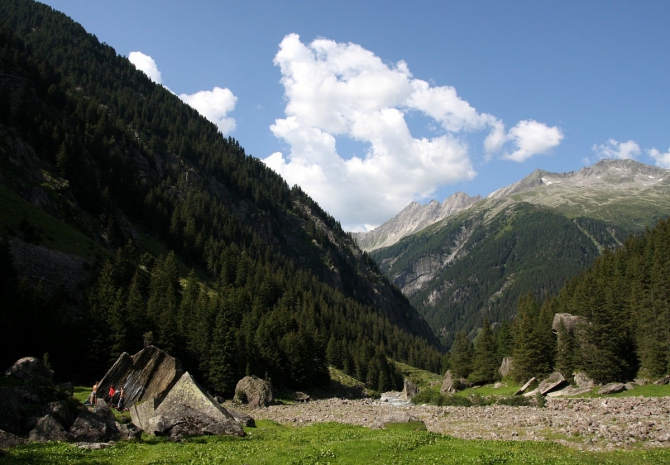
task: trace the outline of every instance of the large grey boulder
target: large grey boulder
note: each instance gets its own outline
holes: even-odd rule
[[[537,388],[541,395],[545,395],[564,386],[566,386],[568,383],[565,378],[562,374],[558,372],[554,372],[547,378],[540,383]]]
[[[617,393],[625,391],[627,389],[624,383],[613,382],[605,385],[598,391],[598,394],[604,395]]]
[[[186,436],[194,436],[206,434],[223,434],[243,436],[244,432],[233,416],[229,413],[210,396],[205,393],[187,371],[161,401],[153,400],[134,405],[130,409],[131,417],[134,424],[142,428],[147,434],[168,436],[174,440]]]
[[[35,357],[24,357],[15,362],[14,364],[5,371],[5,376],[25,381],[32,378],[37,378],[52,379],[54,374],[52,370],[48,368],[43,361]]]
[[[458,391],[462,390],[468,386],[467,380],[463,378],[456,378],[452,373],[450,369],[445,374],[440,391],[443,394],[452,394]]]
[[[556,313],[552,322],[552,332],[557,335],[561,322],[568,333],[574,333],[574,332],[580,324],[587,322],[587,319],[581,316],[574,315],[567,313]]]
[[[271,383],[254,376],[246,376],[237,383],[235,390],[235,400],[238,402],[246,402],[251,408],[259,408],[266,407],[274,402],[273,392]]]
[[[401,397],[404,401],[409,401],[418,394],[419,388],[413,383],[407,379],[404,380],[404,385]]]
[[[537,383],[537,379],[534,377],[530,378],[525,384],[516,391],[514,395],[525,395],[530,387]]]
[[[69,429],[77,417],[77,409],[72,404],[65,400],[61,400],[59,401],[53,401],[46,404],[44,408],[45,415],[49,415],[58,421],[65,429]]]
[[[25,438],[23,438],[11,433],[0,429],[0,449],[5,449],[16,446],[24,444],[28,442]]]
[[[247,414],[231,409],[227,409],[228,413],[230,413],[238,424],[242,426],[251,427],[255,427],[255,421],[253,417]]]
[[[61,441],[66,441],[68,438],[67,432],[63,426],[56,419],[50,415],[46,415],[38,420],[34,428],[29,432],[29,440],[36,442]]]
[[[499,375],[500,374],[501,378],[503,378],[507,377],[507,376],[511,370],[512,366],[512,358],[510,357],[505,357],[502,361],[500,366],[498,370]]]
[[[99,400],[92,412],[87,409],[81,409],[79,414],[68,432],[70,439],[74,442],[106,442],[112,440],[118,440],[120,436],[113,413],[103,400]]]
[[[149,399],[162,398],[166,395],[184,373],[181,362],[155,346],[149,346],[132,356],[126,353],[122,353],[100,382],[98,390],[98,398],[104,398],[111,385],[118,389],[124,386],[125,390],[126,407],[130,407],[137,402],[142,402]]]
[[[407,423],[422,423],[425,427],[425,423],[419,418],[406,412],[397,412],[399,413],[390,414],[375,420],[372,426],[373,428],[380,429],[386,428],[386,426],[390,424]]]
[[[596,385],[595,381],[584,372],[573,372],[573,378],[576,385],[580,388],[592,388]]]

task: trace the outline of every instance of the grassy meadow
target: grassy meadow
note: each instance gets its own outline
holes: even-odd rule
[[[124,442],[106,449],[92,451],[79,449],[75,445],[64,443],[32,444],[11,449],[0,460],[0,464],[33,464],[37,463],[64,464],[286,464],[304,465],[311,464],[449,464],[603,464],[670,463],[670,449],[602,452],[585,452],[548,442],[504,441],[467,441],[425,431],[409,431],[405,428],[376,430],[355,426],[332,423],[316,424],[306,427],[282,426],[269,421],[258,421],[258,428],[246,428],[247,437],[205,437],[189,439],[179,443],[172,443],[159,438],[146,438],[139,442]]]

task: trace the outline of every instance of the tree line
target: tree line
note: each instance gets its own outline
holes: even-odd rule
[[[513,359],[510,376],[517,382],[524,382],[532,377],[543,377],[557,370],[568,378],[580,370],[599,383],[631,380],[638,376],[654,379],[667,375],[670,369],[670,220],[665,219],[638,236],[630,236],[618,250],[606,250],[590,267],[568,281],[558,294],[541,301],[531,293],[520,298],[515,319],[492,328],[487,318],[473,342],[464,331],[457,333],[449,355],[449,366],[456,375],[478,384],[492,382],[500,378],[498,367],[505,356]],[[552,327],[556,313],[568,313],[582,318],[575,328],[569,328],[561,321],[553,334]]]

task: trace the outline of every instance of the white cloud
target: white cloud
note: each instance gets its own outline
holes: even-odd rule
[[[504,154],[503,158],[519,162],[524,161],[536,154],[544,154],[553,148],[559,145],[564,136],[559,128],[555,127],[549,127],[543,124],[533,120],[525,120],[520,122],[509,131],[506,139],[514,142],[517,148],[514,152]]]
[[[658,150],[652,147],[648,152],[651,157],[655,159],[656,166],[667,169],[670,169],[670,148],[667,153],[662,153]]]
[[[491,114],[479,113],[450,86],[431,86],[428,82],[413,78],[406,63],[387,64],[371,52],[356,44],[319,39],[304,45],[297,34],[289,34],[281,42],[274,61],[280,69],[286,98],[285,118],[276,120],[270,128],[274,135],[290,146],[289,154],[275,153],[265,159],[266,164],[283,176],[289,184],[298,184],[326,210],[343,223],[345,228],[356,230],[379,224],[396,214],[410,201],[428,198],[442,185],[470,179],[476,175],[470,157],[470,148],[463,138],[466,133],[491,129],[484,145],[489,158],[507,142],[516,144],[517,150],[506,158],[519,161],[557,146],[563,136],[558,128],[551,128],[534,121],[523,121],[506,134],[503,122]],[[439,133],[430,138],[417,138],[411,134],[405,119],[408,112],[418,112],[431,118],[440,125]],[[367,151],[363,156],[343,157],[337,151],[337,139],[349,138],[367,145]]]
[[[200,91],[190,95],[180,93],[179,98],[196,110],[203,116],[217,126],[223,135],[230,134],[236,127],[236,123],[234,119],[227,116],[228,113],[234,110],[237,101],[237,97],[227,88],[214,87],[212,91]]]
[[[131,52],[128,56],[129,61],[139,70],[143,72],[154,82],[158,84],[162,84],[162,80],[161,73],[158,69],[156,63],[153,58],[138,51]]]
[[[637,143],[631,140],[624,142],[619,142],[614,139],[610,139],[604,144],[595,144],[592,148],[596,154],[600,159],[610,158],[611,159],[633,159],[641,154],[641,150]]]
[[[215,124],[223,135],[227,135],[234,131],[236,127],[235,119],[228,117],[228,113],[233,112],[238,98],[227,88],[214,87],[212,91],[200,91],[193,94],[182,94],[177,97],[196,110],[209,121]],[[154,82],[162,85],[162,77],[156,63],[153,58],[138,51],[129,53],[128,59],[134,64],[136,68],[144,72]]]

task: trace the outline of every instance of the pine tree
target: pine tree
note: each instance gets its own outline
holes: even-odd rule
[[[500,364],[497,355],[497,344],[490,324],[488,318],[485,318],[482,328],[474,343],[474,353],[472,367],[472,371],[468,377],[468,381],[474,384],[486,384],[494,381],[499,378],[497,370]]]
[[[473,350],[473,346],[465,331],[459,331],[456,336],[450,352],[451,368],[453,375],[458,378],[467,378],[472,371]]]
[[[543,351],[543,346],[539,332],[538,326],[539,320],[539,306],[533,295],[530,293],[520,299],[514,330],[514,338],[515,344],[513,354],[513,360],[511,372],[512,378],[518,382],[524,382],[532,377],[539,377],[549,373],[551,368]]]

